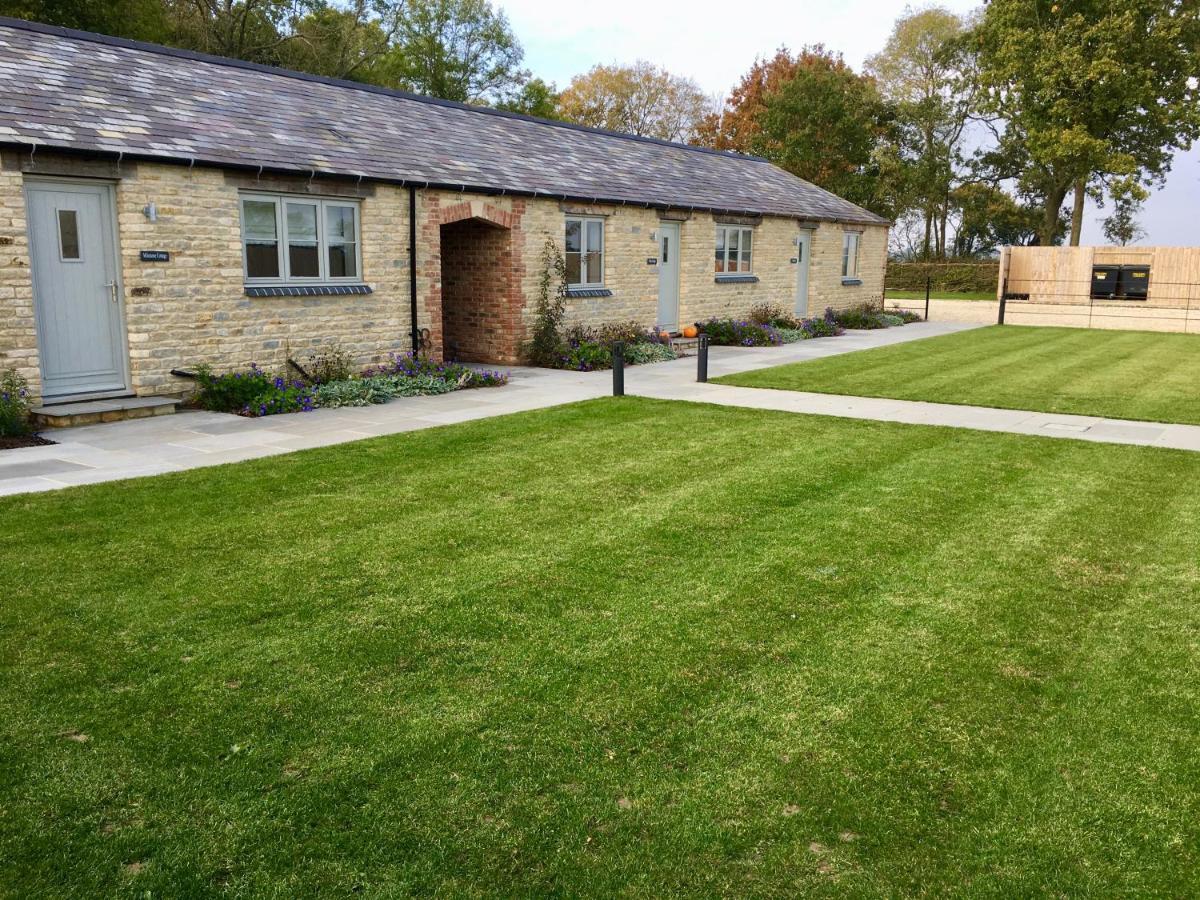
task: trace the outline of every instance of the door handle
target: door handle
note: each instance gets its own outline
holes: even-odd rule
[[[111,301],[114,303],[118,303],[117,286],[116,280],[107,281],[104,286],[109,289]]]

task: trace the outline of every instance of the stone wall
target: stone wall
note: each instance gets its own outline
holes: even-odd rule
[[[636,321],[648,327],[655,325],[658,307],[658,268],[646,262],[659,256],[655,232],[664,217],[660,211],[626,206],[586,206],[540,201],[530,204],[525,217],[526,294],[526,325],[531,321],[541,268],[541,251],[547,236],[562,246],[565,217],[569,214],[604,217],[605,224],[605,286],[613,296],[570,298],[567,317],[574,322]],[[717,218],[707,213],[692,213],[670,218],[680,222],[680,323],[689,323],[714,317],[743,316],[757,303],[772,303],[791,313],[796,305],[798,277],[795,242],[801,232],[801,224],[792,219],[765,217],[753,228],[753,273],[759,280],[754,283],[717,283],[714,267]],[[808,307],[811,315],[818,315],[827,307],[843,309],[867,302],[881,302],[886,264],[887,228],[855,226],[852,230],[862,231],[858,285],[843,285],[841,273],[844,226],[823,222],[813,232]]]
[[[207,363],[219,371],[257,364],[280,368],[289,354],[299,360],[324,343],[339,342],[364,366],[410,348],[408,191],[400,186],[352,181],[266,176],[201,167],[6,155],[0,156],[0,366],[15,365],[37,389],[38,356],[22,182],[25,174],[106,178],[114,183],[123,292],[133,387],[138,395],[184,393],[192,383],[169,373]],[[549,235],[561,248],[567,212],[584,212],[605,218],[605,284],[613,296],[569,300],[568,319],[593,324],[634,320],[647,327],[656,325],[658,280],[656,231],[664,213],[626,206],[576,207],[555,201],[420,190],[418,194],[418,321],[426,336],[426,352],[440,360],[444,346],[442,306],[444,294],[454,297],[448,323],[466,358],[512,363],[534,317],[544,242]],[[373,293],[353,296],[250,297],[244,288],[238,195],[245,191],[354,198],[360,200],[363,276]],[[718,284],[713,277],[715,219],[707,213],[665,214],[681,224],[680,323],[720,316],[741,316],[757,303],[769,302],[792,311],[796,296],[795,240],[803,222],[767,216],[754,226],[754,284]],[[886,228],[865,228],[860,253],[860,286],[841,283],[842,226],[823,222],[814,232],[809,308],[812,313],[881,299],[886,261]],[[142,249],[168,250],[170,262],[142,262]],[[471,247],[470,235],[496,241],[494,246]],[[151,222],[142,209],[153,201],[158,221]],[[473,303],[480,311],[471,319],[463,314]],[[442,248],[443,233],[454,242]]]
[[[22,175],[15,155],[3,154],[0,158],[0,368],[12,367],[28,380],[35,395],[40,391],[40,377],[25,206]]]

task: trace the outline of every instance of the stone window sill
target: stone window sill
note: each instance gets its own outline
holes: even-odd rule
[[[857,278],[848,278],[844,277],[840,280],[843,286],[861,286],[863,283],[861,279]]]
[[[295,297],[328,296],[364,295],[373,293],[371,287],[365,284],[320,284],[316,285],[244,285],[244,295],[251,297]]]
[[[736,283],[757,283],[760,279],[752,274],[736,274],[732,275],[716,275],[714,281],[719,284]]]
[[[609,289],[605,288],[568,288],[565,295],[570,298],[588,298],[609,297],[613,296],[613,292]]]

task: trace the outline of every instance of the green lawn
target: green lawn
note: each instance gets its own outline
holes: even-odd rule
[[[1169,451],[629,399],[599,401],[212,469],[0,501],[0,894],[16,897],[519,895],[1120,894],[1196,895],[1200,890],[1200,602],[1200,455]]]
[[[934,299],[984,301],[996,301],[996,291],[933,291],[930,296]],[[925,300],[925,291],[905,291],[888,289],[885,293],[886,300]]]
[[[897,345],[753,371],[713,380],[732,385],[927,401],[1200,425],[1200,336],[1191,335],[1006,325],[986,327]]]

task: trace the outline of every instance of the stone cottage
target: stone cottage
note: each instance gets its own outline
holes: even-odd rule
[[[772,302],[803,315],[881,298],[889,223],[758,158],[622,135],[88,33],[0,18],[0,366],[17,366],[45,402],[182,393],[190,383],[179,375],[204,362],[219,370],[282,361],[335,341],[366,363],[417,346],[434,359],[514,363],[533,315],[548,237],[565,255],[570,319],[593,324],[634,320],[671,331],[707,317],[745,314],[755,303]]]

